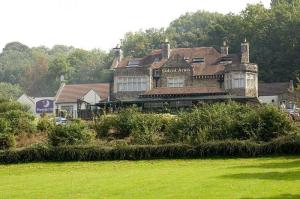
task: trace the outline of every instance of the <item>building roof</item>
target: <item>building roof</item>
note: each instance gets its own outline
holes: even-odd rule
[[[94,90],[100,97],[102,101],[103,100],[108,99],[109,95],[109,84],[107,83],[96,83],[94,84],[78,84],[64,85],[60,90],[58,94],[56,99],[56,103],[76,103],[78,99],[82,99],[90,90]]]
[[[153,69],[158,69],[164,66],[172,59],[176,57],[180,57],[189,65],[193,67],[193,76],[206,75],[216,75],[224,73],[225,66],[226,64],[219,62],[223,60],[222,59],[221,53],[216,50],[215,48],[211,47],[196,47],[192,48],[177,48],[171,49],[170,57],[169,60],[163,59],[161,55],[161,50],[154,50],[148,55],[143,58],[138,58],[126,57],[121,60],[117,67],[118,68],[123,68],[128,66],[129,61],[134,60],[139,60],[139,67],[149,67]],[[233,63],[239,62],[239,55],[231,54],[226,56],[227,59],[231,59]],[[193,63],[193,58],[204,58],[204,63]]]
[[[261,96],[273,96],[283,94],[288,92],[289,91],[290,83],[288,82],[277,82],[275,83],[259,83],[258,86],[258,95]]]
[[[173,87],[175,88],[167,87],[161,87],[157,88],[153,88],[152,90],[148,91],[141,95],[139,96],[143,97],[152,96],[171,95],[194,95],[196,94],[201,95],[205,94],[209,95],[216,94],[225,94],[227,93],[223,89],[215,87]]]

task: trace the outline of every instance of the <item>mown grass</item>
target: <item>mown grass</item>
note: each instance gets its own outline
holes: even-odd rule
[[[36,163],[12,165],[0,165],[0,198],[6,199],[15,198],[30,199],[51,198],[70,198],[74,199],[81,198],[162,198],[207,198],[211,199],[215,198],[264,199],[277,199],[282,198],[293,199],[300,198],[300,156],[291,156],[289,157],[278,157],[243,159],[178,160],[134,161],[113,161],[91,162],[49,163]]]

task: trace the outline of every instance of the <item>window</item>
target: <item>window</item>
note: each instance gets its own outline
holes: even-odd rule
[[[206,60],[202,57],[197,57],[193,58],[193,63],[202,63]]]
[[[245,82],[244,75],[242,74],[236,74],[233,76],[232,83],[232,88],[245,88]]]
[[[146,91],[149,86],[149,84],[146,77],[118,77],[117,82],[117,90],[120,91]]]
[[[184,87],[184,77],[170,77],[168,78],[167,79],[167,87]]]
[[[139,60],[130,60],[128,63],[128,67],[137,66],[139,66],[140,62]]]

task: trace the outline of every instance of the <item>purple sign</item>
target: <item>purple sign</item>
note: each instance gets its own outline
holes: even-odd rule
[[[54,102],[53,100],[45,99],[43,100],[37,101],[36,104],[36,113],[53,113],[54,106]]]

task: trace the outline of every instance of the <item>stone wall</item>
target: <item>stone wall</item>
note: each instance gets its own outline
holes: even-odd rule
[[[192,72],[191,68],[184,68],[186,67],[181,68],[169,67],[170,68],[165,68],[161,69],[161,76],[158,83],[160,87],[167,87],[167,81],[169,77],[184,77],[184,86],[192,86]]]

